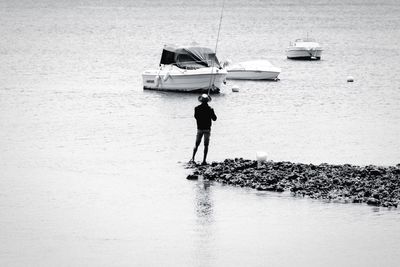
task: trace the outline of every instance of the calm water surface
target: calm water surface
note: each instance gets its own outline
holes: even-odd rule
[[[400,252],[398,248],[400,211],[352,204],[329,203],[292,197],[288,194],[261,193],[256,191],[184,179],[189,172],[182,165],[190,158],[195,136],[194,107],[197,103],[197,95],[172,94],[142,90],[141,72],[145,69],[157,67],[164,43],[187,44],[194,42],[214,48],[222,1],[43,1],[15,1],[1,0],[0,5],[0,130],[0,265],[5,266],[326,266],[398,266]],[[359,165],[392,165],[400,163],[400,77],[399,19],[400,7],[399,1],[315,1],[311,4],[305,1],[226,1],[218,51],[219,57],[233,62],[263,58],[282,68],[279,82],[230,81],[211,102],[219,118],[213,127],[209,161],[235,157],[254,158],[256,151],[266,151],[270,160],[310,163],[347,163]],[[317,62],[288,61],[284,51],[289,42],[308,33],[324,46],[323,59]],[[232,84],[240,87],[240,93],[231,93]],[[348,75],[355,77],[355,83],[345,82]],[[201,146],[197,160],[202,157]]]

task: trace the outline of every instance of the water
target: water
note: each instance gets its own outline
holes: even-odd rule
[[[157,67],[163,43],[189,44],[193,42],[214,48],[222,1],[36,1],[0,2],[0,74],[0,241],[0,264],[7,266],[89,266],[267,266],[397,266],[400,259],[398,247],[400,211],[362,205],[330,203],[292,197],[287,194],[261,193],[253,190],[185,180],[188,171],[182,165],[190,158],[195,136],[194,108],[198,96],[143,91],[140,73],[145,69]],[[400,50],[397,43],[400,38],[398,17],[400,6],[396,1],[319,1],[311,3],[293,0],[276,2],[260,1],[226,1],[218,51],[220,59],[239,61],[263,58],[282,68],[279,82],[230,81],[211,102],[219,119],[213,126],[209,156],[210,161],[236,157],[254,158],[257,150],[267,151],[268,159],[310,163],[338,163],[391,165],[399,163],[400,111]],[[286,60],[284,51],[289,42],[308,34],[321,43],[325,49],[321,61],[307,62]],[[232,93],[230,87],[235,84],[240,87],[240,93]],[[345,82],[348,75],[355,77],[355,83]],[[200,146],[197,159],[201,160],[202,150]]]

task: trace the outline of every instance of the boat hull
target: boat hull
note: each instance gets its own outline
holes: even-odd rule
[[[253,60],[241,62],[235,64],[227,67],[228,74],[226,79],[250,80],[276,80],[281,71],[281,69],[272,65],[268,60],[262,60]]]
[[[227,79],[248,80],[277,80],[278,74],[279,76],[280,72],[268,71],[261,71],[241,70],[228,70],[228,72]]]
[[[321,59],[322,51],[321,49],[307,49],[295,48],[291,48],[286,51],[287,57],[289,59],[302,59],[309,60],[314,59],[318,60]]]
[[[211,93],[218,93],[227,76],[227,70],[214,68],[211,72],[211,67],[198,70],[154,70],[146,71],[142,74],[143,80],[143,88],[149,90],[154,90],[178,92],[204,92],[208,91],[211,85]]]

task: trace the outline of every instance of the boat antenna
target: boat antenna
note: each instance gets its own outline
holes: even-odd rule
[[[216,60],[217,50],[220,33],[221,26],[222,22],[224,8],[225,0],[223,0],[222,5],[220,17],[218,30],[216,42],[214,52],[215,58],[216,59],[212,60],[211,69],[211,74],[209,86],[207,94],[209,95],[210,93],[211,87],[213,84],[215,80],[214,78],[213,80],[213,75],[214,61]]]

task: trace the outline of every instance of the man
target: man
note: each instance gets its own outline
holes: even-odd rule
[[[209,101],[211,101],[211,97],[207,94],[203,94],[197,99],[202,103],[194,108],[194,117],[196,118],[197,126],[197,133],[195,146],[193,150],[193,153],[191,161],[194,162],[196,153],[199,145],[200,145],[203,136],[204,134],[204,152],[202,166],[207,164],[206,160],[208,151],[212,121],[216,121],[217,118],[214,111],[208,104]]]

